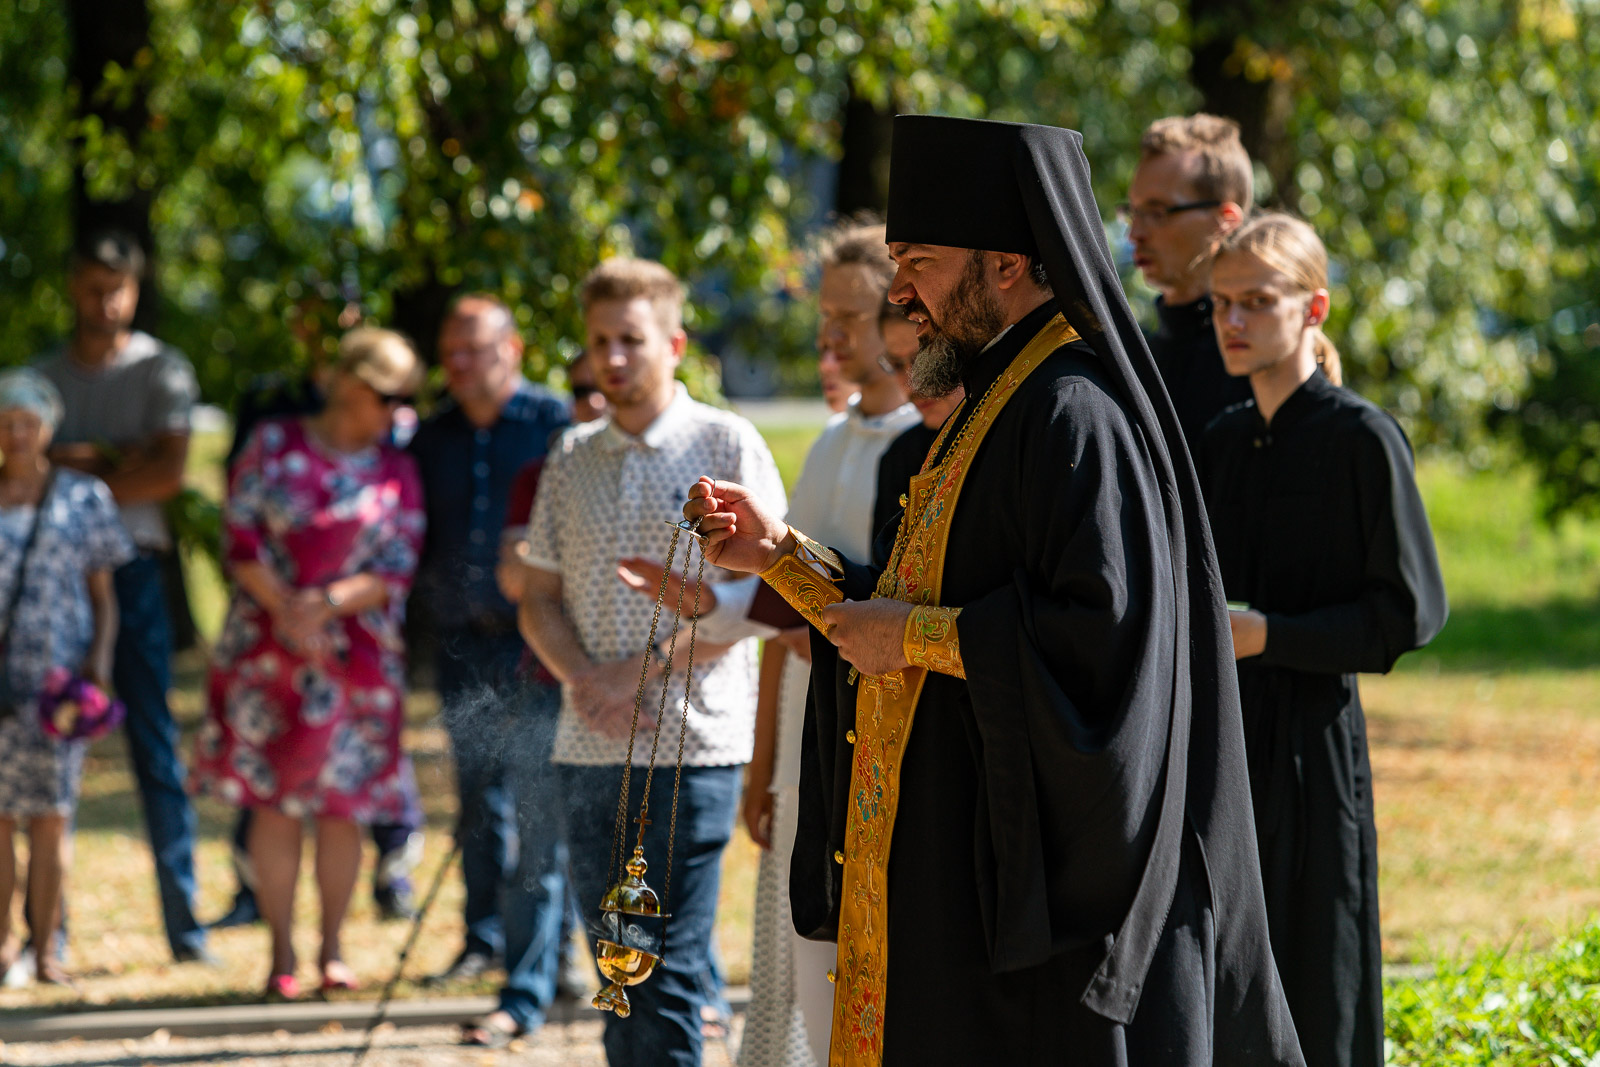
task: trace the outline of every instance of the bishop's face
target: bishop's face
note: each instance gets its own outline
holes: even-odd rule
[[[968,362],[1003,329],[1005,322],[989,254],[977,250],[923,244],[891,243],[890,253],[898,268],[889,293],[889,300],[905,308],[906,317],[916,324],[920,349],[911,369],[912,396],[942,397],[961,384],[960,374]]]

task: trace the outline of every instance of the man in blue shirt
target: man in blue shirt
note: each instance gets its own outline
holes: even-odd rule
[[[518,670],[525,647],[517,629],[517,608],[500,594],[495,575],[509,491],[516,474],[528,461],[545,455],[552,435],[570,422],[568,407],[551,392],[526,380],[521,373],[523,345],[508,307],[494,296],[473,293],[455,300],[442,326],[438,353],[451,397],[422,424],[409,447],[418,463],[425,493],[429,529],[410,603],[426,613],[437,644],[437,685],[456,761],[460,809],[456,831],[463,857],[465,945],[441,980],[476,977],[505,955],[509,988],[531,983],[523,1029],[536,1026],[555,989],[555,947],[543,933],[548,924],[536,921],[539,945],[507,945],[505,914],[519,927],[544,910],[559,914],[564,889],[548,880],[512,879],[517,796],[507,770],[514,764],[547,765],[556,710],[522,706]]]

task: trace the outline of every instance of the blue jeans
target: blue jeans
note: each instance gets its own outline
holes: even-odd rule
[[[514,702],[510,697],[521,686],[517,676],[524,645],[516,631],[488,634],[465,628],[439,631],[438,684],[442,715],[455,755],[459,804],[456,837],[461,847],[464,886],[465,952],[501,957],[505,950],[505,931],[501,916],[501,888],[512,875],[517,854],[513,796],[506,775]]]
[[[193,857],[198,823],[185,788],[185,772],[178,753],[179,731],[168,706],[172,642],[160,556],[146,551],[114,572],[114,585],[119,607],[119,628],[114,657],[113,682],[127,709],[125,728],[155,862],[161,906],[169,944],[175,956],[188,957],[205,947],[206,933],[194,914],[195,879]]]
[[[658,893],[668,891],[665,956],[648,980],[627,990],[634,1011],[626,1020],[607,1014],[604,1043],[610,1067],[690,1066],[700,1064],[703,1044],[701,1008],[710,1002],[706,979],[718,896],[721,854],[731,835],[742,781],[740,767],[684,767],[678,808],[676,838],[671,860],[671,887],[667,891],[667,847],[672,807],[673,772],[670,762],[659,767],[650,794],[651,821],[645,833],[646,857],[652,865],[646,879]],[[596,909],[608,886],[607,863],[611,848],[622,767],[561,766],[568,804],[568,831],[575,888],[585,909]],[[636,818],[643,781],[642,771],[635,769],[629,819]],[[631,822],[627,842],[635,840],[638,829]]]
[[[500,1007],[525,1030],[532,1031],[542,1024],[554,998],[562,953],[568,942],[570,907],[568,864],[559,775],[550,762],[560,707],[559,686],[530,684],[522,687],[511,717],[506,766],[506,782],[513,800],[517,847],[516,865],[502,889],[502,910],[507,978],[500,992]]]

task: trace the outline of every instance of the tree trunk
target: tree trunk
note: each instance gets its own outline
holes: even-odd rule
[[[72,44],[71,79],[78,92],[80,114],[97,116],[107,130],[120,130],[135,149],[149,120],[143,92],[134,93],[123,108],[99,95],[107,65],[114,62],[127,69],[133,66],[140,51],[149,48],[149,16],[145,0],[66,0]],[[150,219],[152,191],[133,187],[117,200],[91,199],[81,165],[74,170],[74,245],[79,245],[95,231],[112,227],[134,235],[152,263],[154,256]],[[148,270],[134,325],[147,331],[155,320],[159,302],[154,291],[153,276]]]
[[[1287,129],[1294,105],[1288,65],[1270,38],[1270,27],[1292,25],[1300,4],[1293,0],[1268,6],[1259,0],[1189,0],[1193,38],[1190,80],[1202,97],[1202,110],[1234,119],[1240,124],[1241,140],[1253,159],[1262,164],[1273,182],[1265,202],[1275,205],[1294,202],[1295,151]]]
[[[71,79],[78,92],[80,115],[98,117],[106,130],[119,130],[136,152],[149,118],[143,91],[133,92],[124,106],[100,94],[107,65],[114,62],[125,69],[133,67],[140,52],[149,49],[149,15],[145,0],[66,0],[71,36]],[[132,186],[115,199],[95,199],[90,195],[81,162],[74,168],[74,247],[81,247],[89,236],[104,229],[117,229],[134,236],[146,254],[147,266],[134,322],[134,327],[153,333],[160,305],[153,268],[155,253],[150,217],[153,191]],[[163,560],[163,573],[174,651],[184,651],[196,645],[197,629],[188,600],[184,577],[177,554]]]
[[[882,218],[887,205],[893,106],[879,106],[869,99],[857,94],[852,83],[845,107],[841,135],[841,155],[835,199],[835,211],[843,217],[862,212],[871,212]]]

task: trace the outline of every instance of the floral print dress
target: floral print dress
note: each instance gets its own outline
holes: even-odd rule
[[[117,507],[104,481],[59,467],[43,504],[36,539],[29,556],[16,609],[15,633],[0,635],[13,692],[21,699],[16,711],[0,722],[0,816],[15,818],[71,813],[76,803],[86,741],[56,741],[43,731],[32,694],[38,693],[47,672],[58,665],[79,672],[92,642],[95,626],[86,578],[90,572],[114,569],[133,557],[135,549],[119,518]],[[0,609],[11,600],[22,553],[34,520],[34,506],[0,508]]]
[[[300,420],[268,420],[257,427],[235,465],[224,520],[225,555],[228,563],[263,562],[290,588],[317,588],[360,573],[377,574],[389,587],[385,607],[335,619],[328,625],[333,649],[317,661],[283,646],[269,616],[248,594],[236,588],[214,654],[209,686],[209,715],[197,743],[195,790],[240,806],[273,808],[290,815],[349,819],[364,823],[405,823],[421,819],[412,767],[401,750],[405,662],[401,629],[406,599],[425,529],[420,484],[412,458],[387,444],[345,455],[324,447],[310,436]]]

